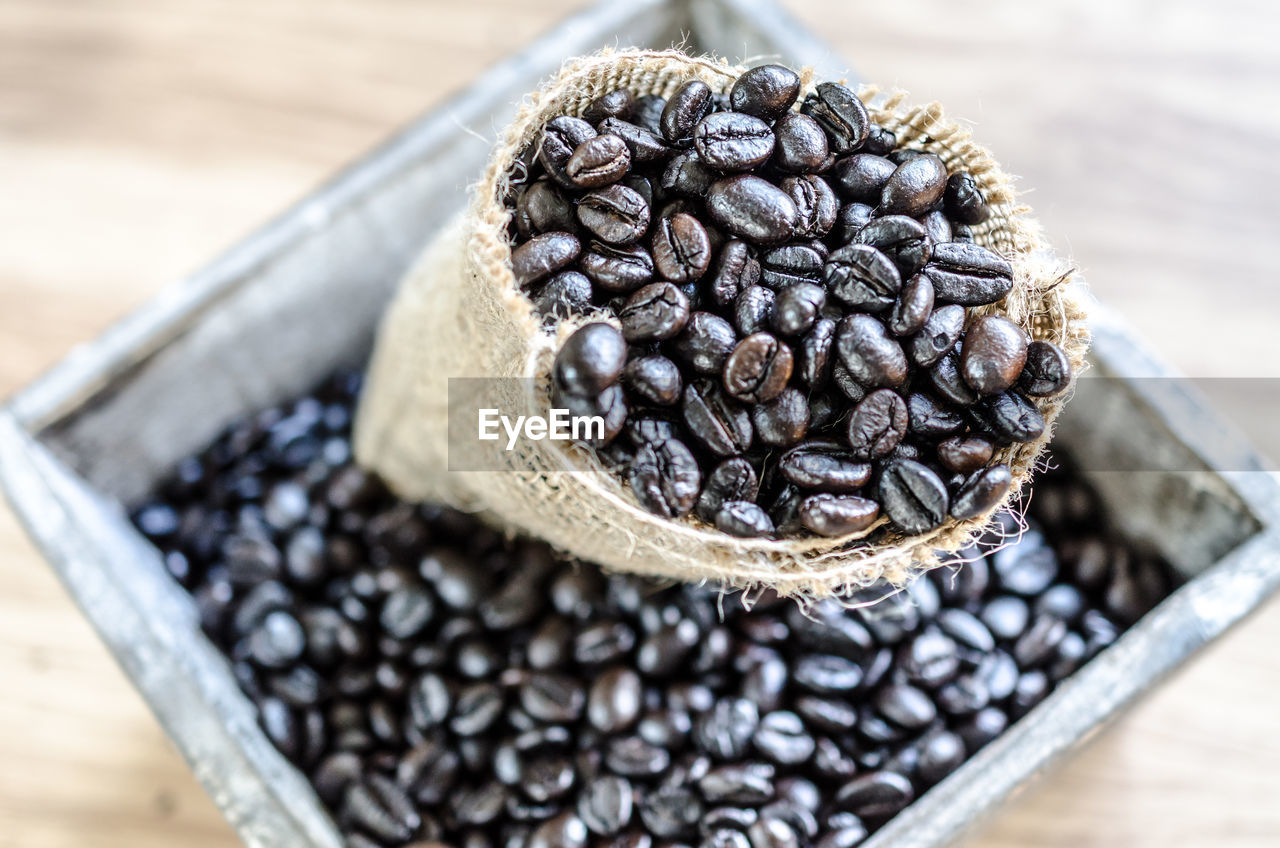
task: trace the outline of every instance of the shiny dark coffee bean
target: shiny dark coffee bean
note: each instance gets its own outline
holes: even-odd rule
[[[1036,618],[1024,634],[1015,643],[1013,655],[1020,668],[1027,669],[1043,664],[1052,658],[1058,646],[1068,633],[1068,628],[1065,622],[1053,616],[1041,615]]]
[[[674,285],[666,281],[644,286],[629,297],[618,313],[624,339],[630,343],[659,341],[672,338],[683,330],[689,318],[690,312],[688,298]]]
[[[843,246],[853,241],[857,232],[871,221],[873,210],[871,206],[862,203],[848,202],[841,206],[837,216],[835,225],[830,235],[832,243]]]
[[[652,355],[631,359],[623,369],[622,380],[628,390],[647,402],[660,406],[671,406],[679,401],[683,385],[679,369],[671,360],[659,355]]]
[[[908,396],[907,403],[910,433],[919,439],[932,442],[954,434],[963,427],[964,421],[959,413],[942,404],[926,393],[916,392]]]
[[[585,823],[572,812],[565,812],[548,819],[533,830],[524,844],[525,848],[586,848],[589,835]]]
[[[1032,442],[1042,435],[1046,425],[1042,415],[1033,403],[1016,391],[1005,391],[984,400],[969,410],[972,422],[984,433],[990,435],[1003,442]]]
[[[567,232],[551,232],[536,236],[512,250],[511,263],[513,272],[517,285],[525,286],[538,281],[564,268],[578,257],[582,247],[577,238]]]
[[[713,169],[724,172],[735,172],[752,170],[772,155],[775,142],[774,132],[766,122],[750,115],[734,112],[719,112],[707,115],[694,129],[693,138],[694,148],[703,162]]]
[[[535,312],[548,319],[563,319],[585,312],[591,306],[592,288],[590,280],[577,271],[563,271],[550,278],[532,297]]]
[[[845,198],[853,202],[866,204],[873,206],[878,205],[884,188],[897,169],[897,165],[882,157],[863,153],[858,153],[840,160],[836,164],[832,173],[836,184]]]
[[[615,667],[605,671],[595,679],[588,694],[586,716],[592,726],[604,733],[612,733],[625,729],[635,722],[641,709],[642,681],[633,670],[623,667]]]
[[[920,729],[930,724],[936,716],[936,709],[929,696],[919,689],[908,685],[891,685],[880,690],[875,699],[875,708],[880,715],[899,726],[908,729]]]
[[[643,507],[654,514],[670,518],[682,517],[692,511],[700,490],[701,475],[697,461],[684,443],[676,439],[666,439],[657,443],[646,443],[639,448],[628,470],[628,477],[632,490]]]
[[[696,505],[697,515],[709,522],[714,522],[716,514],[725,503],[738,501],[755,502],[758,490],[758,481],[756,473],[750,463],[743,459],[735,457],[725,460],[717,465],[708,476]]]
[[[902,286],[902,278],[897,268],[888,256],[871,246],[860,244],[852,244],[835,251],[828,257],[823,270],[824,282],[834,297],[858,310],[878,312],[893,306],[896,297]]]
[[[687,198],[703,198],[713,183],[720,177],[719,173],[705,164],[694,150],[688,150],[671,157],[660,179],[660,185],[664,191]]]
[[[833,442],[810,441],[799,445],[783,455],[779,463],[779,470],[785,479],[802,488],[835,493],[854,493],[870,479],[871,467],[868,463],[859,461],[845,448]]]
[[[695,217],[686,213],[679,213],[669,218],[664,218],[656,224],[652,242],[652,253],[656,268],[663,277],[674,282],[686,282],[698,279],[708,270],[711,258],[711,248],[705,228]]]
[[[642,168],[662,162],[671,154],[671,150],[660,136],[647,128],[617,117],[607,117],[598,123],[597,129],[600,134],[607,134],[620,138],[628,148],[633,168]],[[652,197],[645,200],[651,201]]]
[[[709,381],[699,381],[685,387],[681,413],[689,430],[700,443],[714,454],[721,456],[730,456],[743,453],[750,447],[754,435],[749,411],[726,394],[721,387]]]
[[[660,119],[667,101],[658,95],[645,95],[634,98],[630,118],[632,122],[654,133],[660,133]]]
[[[550,176],[564,188],[577,188],[576,184],[567,175],[567,165],[575,150],[583,143],[597,136],[597,132],[588,122],[581,119],[562,115],[550,121],[544,127],[538,153],[539,160]]]
[[[593,242],[578,263],[578,269],[605,293],[629,293],[652,281],[655,273],[654,261],[648,250],[639,245],[615,246],[600,242]]]
[[[964,379],[961,372],[959,354],[953,349],[942,356],[929,371],[928,376],[929,382],[936,395],[943,400],[957,407],[967,407],[977,403],[980,398]]]
[[[841,361],[854,379],[867,388],[900,386],[906,380],[908,367],[906,357],[900,344],[889,335],[883,323],[870,315],[856,314],[842,318],[837,328],[836,345]]]
[[[812,654],[800,658],[794,666],[792,678],[795,685],[807,691],[822,695],[829,695],[851,692],[861,683],[863,676],[862,668],[856,663],[843,657],[834,655]]]
[[[611,244],[628,245],[639,241],[648,230],[650,219],[650,208],[648,202],[637,192],[623,185],[615,184],[588,193],[579,199],[576,212],[578,221],[597,238]]]
[[[900,530],[908,535],[917,535],[939,527],[947,516],[948,498],[945,486],[936,474],[920,463],[908,460],[892,460],[886,465],[881,473],[879,485],[879,498],[883,511]]]
[[[582,397],[595,396],[617,382],[626,363],[626,343],[621,332],[609,324],[598,322],[583,326],[567,339],[556,357],[554,370],[556,382],[565,392]]]
[[[604,764],[611,771],[620,776],[631,778],[649,778],[657,776],[667,769],[670,764],[670,755],[666,750],[650,744],[637,736],[612,737],[606,745],[604,753]]]
[[[716,512],[713,522],[717,529],[731,536],[742,538],[769,537],[773,535],[775,530],[773,522],[767,513],[756,504],[746,501],[726,501]]]
[[[794,236],[798,238],[824,238],[836,224],[839,214],[839,201],[827,181],[818,175],[810,174],[803,176],[785,178],[780,185],[796,206],[798,215]]]
[[[797,443],[805,436],[810,424],[809,403],[804,393],[794,388],[785,388],[776,398],[756,404],[752,409],[752,422],[756,437],[761,444],[776,447],[789,447]]]
[[[873,500],[852,495],[841,495],[821,493],[806,497],[801,503],[799,515],[801,524],[807,529],[821,536],[835,537],[860,532],[869,528],[879,516],[879,505]]]
[[[575,227],[574,205],[550,180],[538,180],[520,195],[514,215],[518,231],[523,238],[531,238],[539,234],[558,231],[572,232]]]
[[[943,440],[937,447],[938,460],[944,468],[955,473],[970,474],[985,466],[990,462],[993,452],[993,446],[990,441],[976,436],[956,436]]]
[[[932,256],[934,247],[924,227],[913,218],[897,215],[890,215],[873,219],[855,234],[853,239],[856,243],[873,246],[891,259],[898,268],[903,279],[908,279],[923,268]],[[935,298],[945,300],[938,288],[937,279],[930,273],[930,279],[935,288]]]
[[[693,739],[699,750],[718,760],[733,760],[741,757],[746,751],[759,722],[758,709],[754,703],[740,698],[723,698],[716,701],[709,711],[700,716],[694,726]],[[705,795],[707,787],[702,787]]]
[[[746,242],[735,239],[726,243],[719,253],[714,269],[710,287],[713,298],[716,304],[723,307],[733,302],[741,292],[760,283],[761,267]]]
[[[865,107],[853,92],[844,86],[830,82],[818,84],[813,93],[807,96],[801,107],[801,113],[811,117],[820,124],[827,134],[832,152],[839,154],[850,153],[862,146],[868,135],[871,124]]]
[[[956,494],[951,505],[951,515],[960,521],[977,517],[993,509],[1007,494],[1012,484],[1012,475],[1007,465],[997,464],[975,472],[967,479]]]
[[[372,774],[357,782],[352,783],[346,791],[342,806],[344,817],[379,839],[402,844],[412,838],[422,824],[422,820],[410,801],[394,782],[380,775]]]
[[[978,306],[1000,301],[1012,288],[1012,266],[995,252],[975,244],[952,242],[933,246],[925,271],[934,285],[936,300],[966,306]]]
[[[806,332],[813,326],[826,303],[826,292],[821,286],[811,283],[799,282],[784,288],[778,292],[771,315],[771,322],[774,329],[783,336],[795,336]]]
[[[606,134],[587,139],[577,146],[565,165],[565,174],[577,188],[596,188],[614,183],[627,174],[631,166],[630,151],[624,141],[617,136]]]
[[[777,120],[774,126],[775,146],[773,153],[773,164],[785,173],[808,174],[822,170],[828,160],[829,154],[828,140],[821,126],[810,116],[789,112]]]
[[[799,210],[786,192],[760,177],[743,174],[720,180],[712,184],[706,193],[706,207],[713,221],[730,233],[758,244],[776,244],[792,238],[799,222]]]
[[[649,833],[661,839],[673,840],[689,837],[696,833],[699,821],[703,818],[704,806],[697,793],[687,786],[662,786],[645,792],[639,804],[639,817]]]
[[[803,244],[789,244],[763,251],[760,257],[762,284],[780,292],[793,285],[800,283],[817,281],[821,278],[824,261],[824,255],[813,247]]]
[[[906,403],[900,395],[890,389],[880,389],[869,394],[856,405],[849,419],[847,437],[854,457],[863,462],[888,456],[905,436],[909,425],[909,417]]]
[[[884,184],[880,194],[877,212],[882,215],[905,215],[913,217],[925,214],[941,201],[947,184],[946,167],[935,154],[925,153],[900,164]]]
[[[737,338],[731,325],[721,317],[706,312],[692,312],[682,333],[676,337],[673,347],[677,356],[689,364],[695,372],[703,374],[717,374],[721,372],[727,359],[737,343]]]
[[[631,113],[634,102],[634,97],[631,91],[625,88],[619,88],[598,97],[586,106],[582,114],[583,119],[593,124],[609,118],[627,118]]]
[[[723,383],[727,392],[736,399],[751,403],[758,403],[771,400],[781,393],[792,373],[794,360],[789,347],[767,333],[756,333],[739,342],[726,360],[723,375]]]
[[[777,298],[776,292],[763,286],[755,285],[742,291],[733,304],[733,321],[735,329],[744,337],[770,330],[772,326],[771,318]]]
[[[907,341],[906,348],[911,359],[918,367],[925,368],[933,366],[952,350],[964,331],[965,308],[952,304],[936,307],[926,320],[921,330]]]
[[[797,98],[800,90],[800,79],[794,71],[781,65],[771,64],[752,68],[743,73],[734,84],[729,93],[729,105],[735,111],[773,122],[788,111]]]
[[[1008,319],[997,315],[986,315],[975,320],[966,331],[961,350],[961,372],[966,382],[976,391],[984,395],[995,394],[1011,387],[1022,372],[1028,354],[1028,339],[1025,331]]]
[[[944,205],[947,213],[952,219],[967,225],[980,224],[989,217],[990,210],[976,180],[968,172],[959,172],[951,175],[947,180],[944,195]]]
[[[953,241],[953,233],[951,225],[944,212],[936,209],[919,218],[933,244]]]
[[[659,125],[663,136],[668,143],[675,144],[689,141],[695,127],[710,111],[712,104],[712,93],[710,88],[701,81],[694,80],[686,83],[668,100],[661,114]]]
[[[916,274],[907,281],[899,291],[886,321],[887,326],[893,335],[902,337],[915,335],[922,330],[934,307],[934,293],[932,283],[925,274]]]
[[[1023,394],[1035,397],[1047,397],[1059,394],[1065,390],[1071,381],[1072,371],[1070,363],[1062,349],[1051,342],[1036,339],[1028,345],[1026,352],[1026,361],[1017,382],[1017,387]]]
[[[835,803],[839,809],[851,812],[864,819],[878,819],[890,817],[908,805],[915,798],[911,783],[899,774],[884,769],[854,779],[840,788],[835,796]]]
[[[837,326],[834,320],[827,318],[819,318],[800,340],[794,351],[796,361],[793,372],[800,382],[812,390],[822,389],[828,383],[833,358],[832,353]]]
[[[712,803],[760,804],[773,796],[775,770],[774,766],[766,763],[749,762],[712,768],[698,782],[699,789],[704,797]]]

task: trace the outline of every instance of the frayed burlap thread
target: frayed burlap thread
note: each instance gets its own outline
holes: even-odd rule
[[[524,390],[545,395],[555,351],[572,331],[588,320],[615,320],[599,313],[545,328],[516,284],[510,268],[509,213],[502,202],[511,168],[550,117],[578,113],[597,96],[623,86],[638,94],[671,95],[682,82],[696,77],[725,92],[743,69],[676,51],[609,51],[569,61],[555,78],[530,95],[502,137],[464,215],[436,238],[403,282],[381,326],[355,433],[357,461],[379,474],[402,499],[445,503],[482,514],[494,525],[542,538],[566,553],[616,570],[686,581],[715,581],[746,590],[762,587],[807,600],[846,595],[882,580],[898,585],[968,545],[990,515],[945,525],[921,536],[901,537],[882,521],[865,533],[841,538],[735,539],[692,517],[672,522],[641,509],[624,481],[591,451],[560,441],[525,441],[504,458],[504,471],[448,471],[448,377],[527,377],[533,381],[510,381],[509,409],[524,409],[534,399],[517,395]],[[983,310],[1004,313],[1036,338],[1054,341],[1066,351],[1077,374],[1083,367],[1089,338],[1079,288],[1070,268],[1052,254],[1028,208],[1019,202],[1011,180],[965,127],[947,119],[938,103],[910,107],[904,94],[864,87],[860,92],[874,120],[896,133],[899,143],[938,154],[951,170],[968,170],[982,187],[993,214],[973,231],[976,242],[999,251],[1014,264],[1014,289],[1006,299]],[[1017,488],[1028,478],[1068,394],[1038,403],[1049,427],[1037,442],[1000,449],[995,458],[1010,465]],[[814,86],[811,70],[801,74],[806,92]]]

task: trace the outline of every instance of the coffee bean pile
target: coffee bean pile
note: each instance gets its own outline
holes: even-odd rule
[[[556,561],[544,544],[508,538],[449,508],[403,504],[350,461],[349,428],[358,378],[336,377],[313,395],[236,423],[205,453],[180,463],[170,483],[134,514],[138,527],[162,550],[170,573],[192,592],[205,633],[224,650],[268,737],[310,780],[352,848],[440,843],[458,848],[650,848],[657,845],[721,848],[851,848],[1019,718],[1169,591],[1170,571],[1108,536],[1095,498],[1076,478],[1060,473],[1041,476],[1032,505],[1036,521],[1020,542],[995,552],[987,540],[967,553],[974,561],[956,571],[934,571],[901,596],[860,611],[822,603],[806,618],[792,602],[766,597],[749,612],[710,588],[607,575],[587,563]]]
[[[724,96],[698,81],[687,82],[668,100],[616,90],[588,105],[582,117],[562,116],[550,120],[512,174],[512,266],[516,279],[549,322],[603,307],[622,324],[588,323],[567,341],[555,362],[553,403],[575,415],[602,417],[605,436],[592,442],[626,478],[643,507],[666,518],[695,514],[732,536],[842,535],[866,530],[883,512],[902,533],[913,535],[988,511],[1013,484],[1008,467],[990,462],[996,447],[1038,439],[1046,424],[1031,398],[1057,395],[1070,381],[1070,363],[1057,345],[1032,340],[1007,317],[969,315],[969,308],[998,302],[1012,289],[1012,267],[1001,255],[974,243],[970,228],[990,213],[975,179],[963,170],[950,174],[938,156],[898,146],[894,133],[872,122],[856,95],[841,84],[822,83],[798,105],[800,78],[785,66],[765,65],[745,72]]]

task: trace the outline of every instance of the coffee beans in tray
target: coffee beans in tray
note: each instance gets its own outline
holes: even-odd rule
[[[203,454],[183,461],[161,491],[134,514],[138,526],[160,549],[170,573],[191,591],[206,634],[223,649],[267,736],[310,780],[352,848],[438,843],[459,848],[650,848],[659,844],[719,848],[851,848],[1006,729],[1168,593],[1171,570],[1114,538],[1089,488],[1064,469],[1040,475],[1025,535],[1003,513],[958,569],[937,569],[876,606],[851,610],[827,600],[808,611],[766,593],[749,611],[711,586],[657,584],[644,578],[606,574],[589,563],[557,560],[542,542],[510,538],[454,510],[399,502],[351,460],[349,430],[360,377],[344,373],[310,396],[237,422]]]
[[[554,364],[554,405],[604,422],[592,445],[624,476],[643,508],[671,519],[693,514],[727,534],[740,537],[843,536],[868,531],[882,515],[902,534],[915,535],[989,512],[1014,483],[1009,467],[992,459],[999,446],[1040,440],[1046,424],[1033,399],[1061,393],[1072,379],[1068,356],[1050,341],[1031,341],[1024,329],[992,308],[1013,289],[1013,269],[1008,259],[975,242],[971,229],[990,213],[976,179],[932,154],[899,146],[893,132],[873,122],[855,93],[838,83],[822,83],[801,100],[800,76],[777,64],[748,69],[723,96],[698,79],[683,84],[667,99],[612,90],[575,115],[553,117],[512,175],[509,199],[514,277],[549,323],[592,312],[615,319],[584,324],[564,343]]]

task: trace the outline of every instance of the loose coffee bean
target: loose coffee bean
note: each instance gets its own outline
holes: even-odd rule
[[[832,537],[862,532],[870,527],[879,516],[879,505],[874,501],[859,496],[822,493],[805,497],[800,506],[800,521],[805,528],[819,535]]]
[[[752,410],[752,423],[757,438],[762,444],[777,447],[789,447],[800,441],[808,430],[810,423],[809,404],[804,394],[795,388],[785,388],[775,399],[757,404]]]
[[[951,506],[951,513],[954,518],[961,520],[977,517],[993,509],[1006,495],[1012,484],[1012,477],[1007,465],[997,464],[975,472],[967,479],[956,494]]]
[[[684,420],[689,430],[702,445],[718,456],[729,456],[745,452],[750,446],[754,435],[749,412],[731,398],[717,385],[708,381],[698,381],[685,387],[682,408]]]
[[[765,121],[747,114],[735,112],[719,112],[708,115],[695,127],[693,135],[694,147],[702,161],[711,168],[725,172],[735,172],[752,170],[769,158],[773,151],[775,140],[773,131]]]
[[[697,514],[706,521],[714,523],[716,515],[725,503],[739,501],[754,502],[758,492],[758,482],[756,472],[748,461],[736,457],[725,460],[717,465],[708,477],[696,506]]]
[[[811,116],[789,112],[778,119],[774,125],[775,147],[773,154],[774,165],[784,172],[802,174],[813,173],[822,170],[828,159],[829,151],[827,138],[821,126]]]
[[[928,260],[926,271],[934,287],[937,300],[967,306],[978,306],[1000,301],[1012,288],[1012,266],[995,252],[975,244],[952,242],[934,246]]]
[[[812,283],[798,282],[783,289],[778,293],[770,317],[772,325],[777,332],[784,336],[795,336],[806,332],[813,326],[826,303],[826,291],[820,286]]]
[[[837,792],[835,802],[840,809],[849,811],[864,819],[888,818],[905,807],[914,799],[914,792],[910,782],[902,776],[894,772],[881,770],[857,778],[841,787]]]
[[[626,245],[635,243],[647,232],[650,220],[650,208],[648,202],[636,191],[623,185],[615,184],[588,193],[579,200],[576,213],[578,221],[600,240],[611,244]]]
[[[907,407],[910,433],[920,439],[932,442],[954,434],[963,426],[964,422],[959,413],[941,404],[926,393],[912,393],[907,400]]]
[[[954,406],[965,407],[978,403],[979,395],[970,387],[961,374],[960,359],[959,354],[954,349],[943,355],[929,371],[929,382],[936,395]]]
[[[962,307],[952,304],[937,307],[930,315],[919,332],[907,341],[907,352],[918,367],[927,368],[936,364],[954,347],[964,330],[965,311]]]
[[[627,347],[621,331],[607,323],[597,322],[582,326],[567,339],[556,357],[554,369],[556,382],[565,392],[582,397],[596,396],[617,382],[626,363]]]
[[[656,268],[666,279],[676,282],[686,282],[700,278],[708,269],[711,258],[711,249],[706,230],[696,218],[686,213],[679,213],[669,218],[664,218],[657,223],[652,243],[652,254]]]
[[[947,214],[957,221],[967,225],[980,224],[989,217],[990,211],[976,180],[967,172],[957,172],[948,178],[945,186],[944,201]]]
[[[744,339],[736,345],[726,362],[723,374],[724,387],[731,396],[740,400],[755,403],[771,400],[779,395],[790,378],[794,362],[790,349],[774,337],[766,333],[756,333]]]
[[[624,339],[630,343],[660,341],[674,337],[683,330],[690,316],[689,300],[673,283],[661,282],[645,286],[630,296],[618,313]]]
[[[976,320],[967,330],[961,349],[961,368],[964,379],[974,390],[985,395],[995,394],[1011,387],[1020,375],[1027,358],[1028,339],[1024,330],[1008,319],[997,315],[985,315]]]
[[[689,141],[695,127],[708,113],[712,106],[712,91],[704,82],[694,80],[686,83],[668,100],[661,114],[659,125],[663,136],[671,145]]]
[[[729,93],[730,107],[735,111],[758,117],[768,121],[774,121],[788,111],[797,98],[800,90],[800,78],[794,71],[781,65],[771,64],[752,68],[744,72],[733,85]]]
[[[936,528],[941,525],[947,514],[948,498],[945,486],[936,474],[920,463],[909,460],[893,460],[886,465],[881,473],[879,487],[880,502],[883,510],[897,528],[907,535],[917,535]]]
[[[550,278],[533,297],[534,311],[547,319],[563,319],[585,312],[591,305],[592,290],[591,281],[584,275],[576,271],[563,271]]]
[[[662,162],[671,154],[671,150],[659,135],[644,127],[620,118],[611,116],[605,118],[597,124],[597,129],[600,134],[607,134],[621,138],[628,149],[633,167],[640,168]]]
[[[869,394],[855,407],[848,424],[848,441],[855,458],[864,461],[882,458],[889,455],[898,445],[907,432],[909,421],[907,405],[901,396],[889,389],[880,389]]]
[[[579,795],[576,808],[578,816],[592,833],[602,836],[616,835],[630,824],[633,810],[633,786],[625,778],[609,775],[603,775],[589,782]]]
[[[768,331],[772,326],[772,316],[777,296],[773,291],[763,286],[751,286],[741,292],[733,305],[733,316],[734,326],[740,335],[747,336]]]
[[[842,363],[859,383],[868,388],[900,386],[906,380],[908,366],[902,348],[897,341],[890,337],[883,323],[869,315],[857,314],[843,318],[837,327],[836,346]]]
[[[942,211],[936,209],[924,215],[919,218],[933,244],[953,241],[953,233],[950,221]]]
[[[670,518],[682,517],[692,511],[700,490],[701,476],[697,462],[687,447],[677,439],[667,439],[657,443],[646,443],[638,449],[629,469],[630,485],[640,503],[651,512]]]
[[[645,95],[634,98],[631,114],[631,120],[639,126],[643,127],[654,133],[660,133],[660,118],[667,103],[666,99],[656,95]]]
[[[582,188],[595,188],[617,182],[628,172],[631,166],[630,152],[624,141],[617,136],[605,134],[588,139],[579,144],[565,165],[565,173],[575,186]]]
[[[835,251],[829,256],[823,269],[824,281],[833,296],[855,309],[874,312],[885,310],[892,306],[902,285],[902,278],[893,262],[883,253],[870,245],[852,244]]]
[[[779,469],[784,478],[796,485],[804,488],[836,493],[854,493],[869,480],[871,473],[870,464],[856,460],[852,453],[833,442],[819,441],[807,441],[784,454],[779,463]]]
[[[715,374],[720,373],[737,342],[733,329],[728,322],[718,316],[705,312],[692,312],[684,330],[674,341],[674,352],[697,372],[703,374]]]
[[[858,153],[840,160],[835,165],[833,173],[836,183],[844,197],[856,203],[874,205],[879,203],[884,188],[898,168],[894,163],[882,157],[864,153]]]
[[[645,793],[640,803],[639,811],[640,817],[645,826],[653,835],[663,839],[678,839],[695,833],[699,822],[703,817],[704,805],[696,793],[687,787],[675,786],[662,786]]]
[[[761,269],[761,281],[763,285],[781,291],[796,284],[818,280],[821,276],[824,262],[824,255],[812,246],[801,244],[789,244],[764,251],[760,257]]]
[[[759,244],[775,244],[791,239],[799,222],[799,211],[787,193],[762,178],[752,175],[738,175],[714,182],[707,191],[706,198],[707,211],[715,223],[737,236]]]
[[[630,90],[623,88],[619,88],[601,96],[592,101],[583,111],[583,119],[591,123],[597,123],[608,118],[626,118],[631,114],[634,98]]]
[[[826,236],[836,224],[840,208],[838,199],[826,180],[814,174],[784,179],[780,185],[796,206],[798,214],[794,235],[798,238],[821,238]]]
[[[687,150],[674,156],[669,160],[660,180],[660,185],[664,191],[690,198],[702,198],[720,175],[704,163],[694,150]]]
[[[713,298],[716,304],[723,307],[733,302],[741,292],[760,283],[761,268],[746,242],[734,239],[725,244],[718,257],[710,287]]]
[[[880,715],[899,726],[909,729],[920,729],[930,724],[936,716],[936,709],[927,694],[916,688],[908,685],[892,685],[881,690],[876,700],[875,706]]]
[[[935,247],[929,238],[924,226],[912,218],[899,215],[888,215],[872,219],[853,236],[854,243],[873,246],[891,259],[897,267],[902,278],[908,279],[922,269],[931,258]],[[975,288],[984,283],[987,289],[997,288],[999,283],[989,283],[985,277],[976,282],[972,277],[965,277],[962,285],[954,285],[946,291],[963,289],[965,285]],[[946,301],[963,302],[947,295],[939,288],[938,277],[930,272],[930,279],[934,286],[936,299]],[[956,282],[960,275],[953,274],[943,282]],[[941,264],[937,268],[946,274],[951,265]],[[976,266],[976,262],[964,267]]]
[[[892,334],[901,337],[915,335],[923,329],[934,308],[934,293],[932,283],[925,274],[916,274],[903,285],[894,302],[886,324]]]
[[[678,402],[681,396],[682,380],[679,369],[671,360],[659,355],[632,358],[624,368],[622,375],[623,382],[627,389],[644,400],[659,406],[669,406]]]
[[[898,166],[882,187],[877,212],[882,215],[905,215],[915,217],[926,213],[942,200],[947,183],[946,167],[936,155],[927,153],[912,158]]]
[[[551,232],[536,236],[523,244],[513,249],[511,259],[512,269],[517,285],[525,286],[538,281],[565,267],[576,259],[582,249],[577,238],[566,232]]]
[[[819,84],[812,94],[808,95],[801,107],[801,113],[810,116],[821,125],[828,135],[832,151],[838,154],[850,153],[858,149],[867,139],[871,123],[865,107],[853,92],[844,86],[830,82]]]
[[[812,390],[822,389],[829,380],[832,361],[831,355],[837,326],[835,321],[828,318],[819,318],[801,340],[794,353],[796,362],[792,373],[806,386]]]
[[[519,234],[526,239],[531,238],[539,234],[558,231],[571,232],[575,229],[574,205],[556,188],[554,183],[548,180],[540,180],[530,185],[518,198],[515,214],[515,220]]]
[[[611,733],[623,730],[635,722],[641,709],[642,681],[633,670],[623,667],[616,667],[606,671],[597,678],[590,690],[587,701],[586,714],[592,726],[604,733]]]
[[[1004,442],[1030,442],[1040,437],[1044,433],[1045,423],[1043,417],[1033,403],[1015,391],[1006,391],[986,399],[970,409],[971,419],[980,430]]]
[[[716,528],[729,535],[742,538],[767,537],[774,535],[774,524],[766,512],[754,503],[743,501],[727,501],[721,505],[714,518]]]
[[[1026,350],[1026,361],[1016,385],[1024,394],[1036,397],[1047,397],[1059,394],[1069,385],[1072,373],[1071,365],[1062,349],[1051,342],[1041,340],[1031,341]]]
[[[979,437],[970,437],[956,436],[940,442],[937,449],[939,462],[949,471],[966,475],[975,472],[990,462],[994,448],[990,441]]]
[[[600,242],[593,242],[578,263],[579,270],[589,278],[594,284],[607,293],[626,293],[634,291],[652,280],[655,273],[654,259],[646,249],[638,245],[626,246],[615,246]]]
[[[872,219],[873,207],[863,203],[849,202],[842,205],[837,215],[835,226],[831,234],[832,241],[838,244],[845,245],[853,241],[858,231],[868,224]]]
[[[569,116],[562,116],[553,119],[547,123],[543,130],[538,156],[539,161],[553,179],[562,186],[568,188],[578,188],[575,182],[567,175],[567,165],[575,150],[583,143],[597,136],[596,130],[587,121]]]

